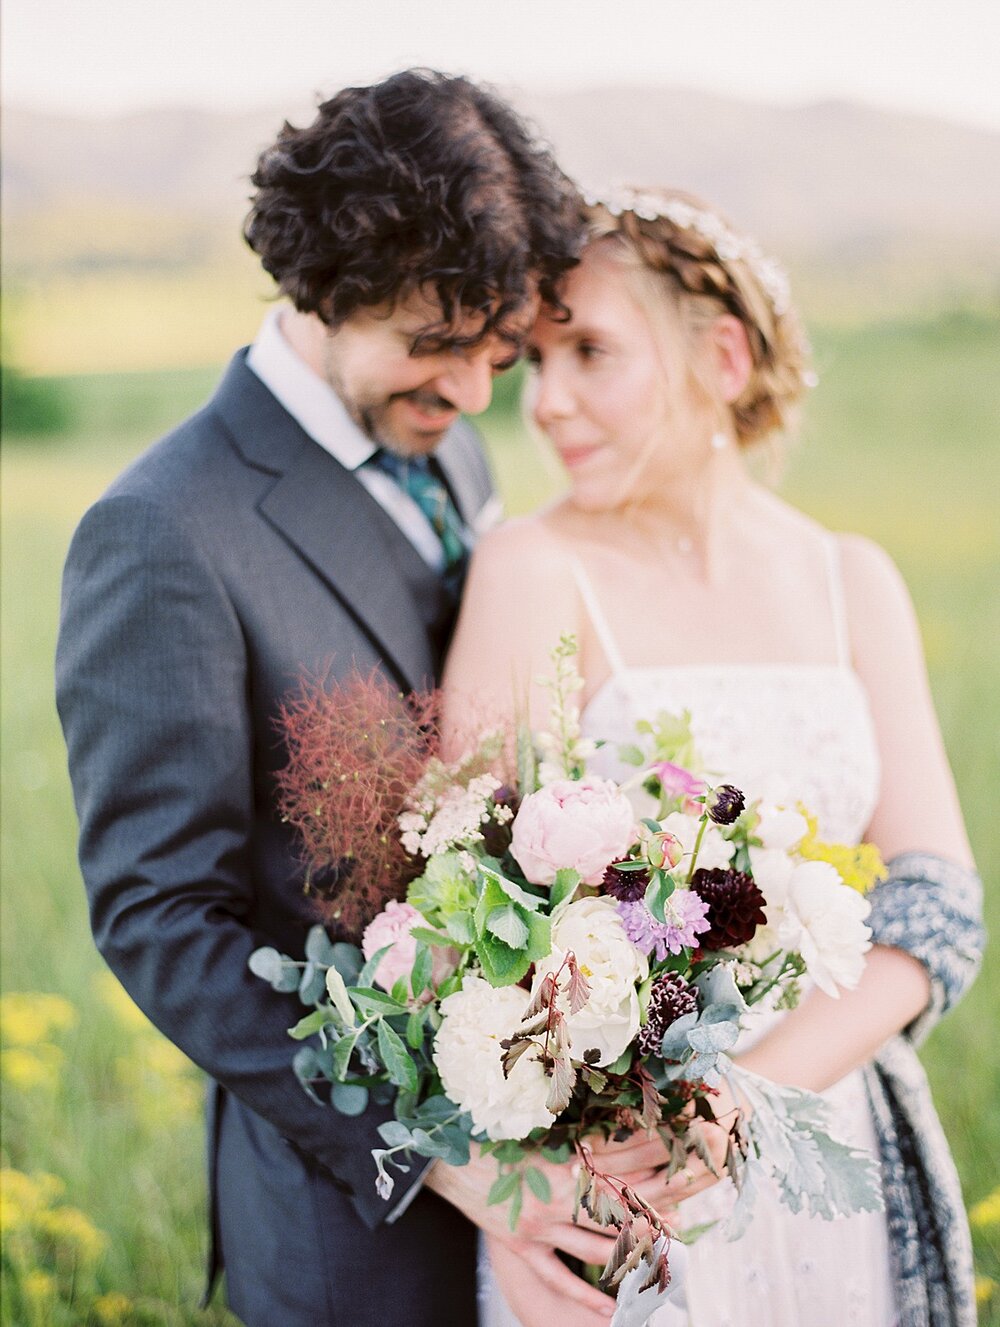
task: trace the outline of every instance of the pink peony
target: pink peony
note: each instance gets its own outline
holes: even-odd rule
[[[412,927],[426,924],[422,914],[410,903],[393,901],[367,925],[362,938],[362,950],[366,960],[388,945],[392,946],[378,964],[373,977],[373,982],[389,992],[401,977],[409,981],[416,955],[417,941],[411,934]],[[432,984],[436,987],[455,970],[459,956],[454,949],[432,945]]]
[[[525,797],[513,823],[511,851],[531,883],[547,886],[552,884],[558,871],[565,868],[576,869],[586,885],[599,885],[609,864],[625,857],[635,837],[634,812],[629,801],[613,782],[594,777],[581,780],[558,780]]]
[[[706,790],[706,784],[686,769],[670,762],[664,761],[652,766],[650,771],[658,778],[665,798],[682,798],[685,812],[689,814],[702,812],[703,807],[693,799],[704,796]]]

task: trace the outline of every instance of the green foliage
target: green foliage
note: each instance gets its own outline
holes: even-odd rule
[[[72,424],[71,399],[60,379],[26,376],[9,363],[1,363],[0,368],[0,416],[5,436],[24,438],[52,437],[64,433]]]

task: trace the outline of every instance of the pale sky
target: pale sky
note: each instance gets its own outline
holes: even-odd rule
[[[167,103],[230,109],[287,105],[290,113],[347,83],[369,81],[402,66],[418,63],[488,79],[509,87],[562,89],[625,82],[687,87],[777,102],[843,97],[1000,128],[1000,0],[490,0],[159,0],[5,0],[2,23],[4,100],[57,111],[102,114]]]

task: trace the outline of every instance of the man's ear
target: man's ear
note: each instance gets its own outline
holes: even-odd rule
[[[724,314],[713,321],[706,334],[705,345],[710,370],[715,380],[721,399],[728,404],[737,400],[745,390],[752,374],[754,365],[745,326],[741,320],[731,314]]]

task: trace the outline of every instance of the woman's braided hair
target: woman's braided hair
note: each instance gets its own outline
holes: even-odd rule
[[[629,267],[657,276],[655,295],[662,300],[664,285],[675,303],[685,329],[696,332],[722,314],[731,314],[743,324],[754,366],[742,394],[729,405],[738,442],[748,446],[790,426],[796,405],[816,380],[810,366],[810,347],[797,315],[789,302],[787,281],[782,270],[748,239],[735,232],[718,212],[690,193],[666,189],[653,191],[624,190],[601,200],[587,194],[584,212],[590,241],[615,238]]]

